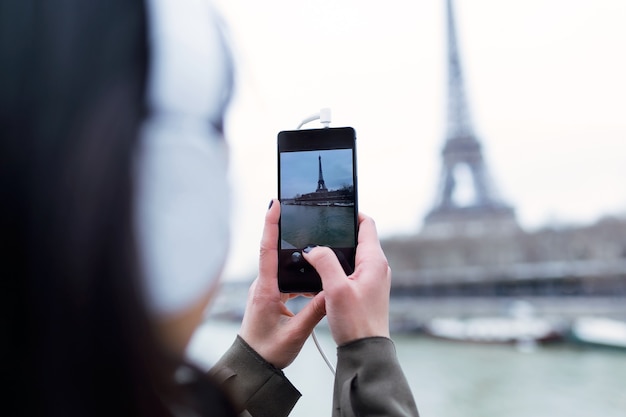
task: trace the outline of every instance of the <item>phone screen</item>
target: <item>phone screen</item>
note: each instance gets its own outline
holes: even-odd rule
[[[326,128],[280,132],[278,136],[278,193],[281,204],[278,281],[281,292],[317,292],[322,289],[321,280],[318,274],[302,257],[302,250],[308,246],[328,246],[334,250],[347,275],[353,272],[357,237],[357,190],[355,133],[353,128]]]

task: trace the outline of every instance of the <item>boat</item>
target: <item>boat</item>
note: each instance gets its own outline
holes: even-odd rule
[[[573,342],[577,344],[587,346],[613,348],[626,350],[626,322],[610,318],[587,316],[574,319],[568,333],[568,338]]]
[[[433,318],[424,325],[424,333],[433,337],[455,341],[488,344],[513,344],[519,349],[525,351],[532,351],[538,344],[561,340],[565,332],[564,326],[559,322],[535,316],[530,305],[518,303],[510,311],[508,315],[498,316],[482,316],[461,318],[451,317]]]

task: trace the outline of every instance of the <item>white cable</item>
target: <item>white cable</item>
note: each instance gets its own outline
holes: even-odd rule
[[[320,118],[320,114],[318,113],[317,113],[306,118],[301,121],[296,130],[300,130],[303,125],[318,119]]]
[[[316,120],[320,120],[320,123],[324,125],[325,128],[328,128],[331,122],[331,112],[330,108],[322,108],[319,113],[316,113],[302,120],[298,126],[296,130],[302,129],[302,126],[306,124]]]
[[[302,126],[308,123],[319,119],[326,129],[328,128],[331,122],[331,112],[329,108],[322,108],[319,113],[314,114],[302,120],[298,126],[297,130],[301,129]],[[336,373],[335,368],[326,355],[318,340],[314,329],[312,332],[312,337],[316,347],[333,375],[333,377]]]
[[[330,370],[333,375],[337,375],[334,367],[328,358],[325,354],[321,346],[318,341],[317,337],[316,336],[315,330],[313,330],[312,335],[313,340],[319,352],[326,363]]]

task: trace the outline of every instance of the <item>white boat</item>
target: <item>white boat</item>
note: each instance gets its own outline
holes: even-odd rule
[[[548,320],[537,318],[520,319],[505,317],[476,317],[472,318],[436,318],[427,323],[425,327],[425,332],[430,335],[451,340],[465,341],[483,343],[511,343],[542,342],[559,339],[562,335],[558,328]]]
[[[434,337],[457,341],[492,344],[513,344],[525,351],[531,350],[539,343],[560,340],[564,334],[564,327],[559,323],[544,318],[536,317],[531,306],[525,303],[515,303],[507,316],[490,316],[462,318],[449,317],[445,318],[435,318],[426,323],[424,327],[424,333]]]
[[[570,330],[569,335],[572,340],[577,343],[601,347],[608,347],[622,349],[626,349],[626,322],[609,318],[595,317],[579,317],[573,321]]]

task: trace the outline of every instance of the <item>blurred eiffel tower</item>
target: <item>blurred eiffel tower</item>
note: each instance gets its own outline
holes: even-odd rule
[[[447,129],[445,142],[442,152],[442,171],[435,205],[425,217],[421,236],[446,238],[457,236],[474,236],[508,234],[515,233],[519,228],[513,208],[499,197],[489,175],[479,142],[473,129],[465,89],[459,53],[452,0],[447,0],[448,68]],[[463,185],[473,188],[469,201],[460,201],[459,191],[468,191],[459,189],[459,176],[463,173],[471,175],[471,181]]]

